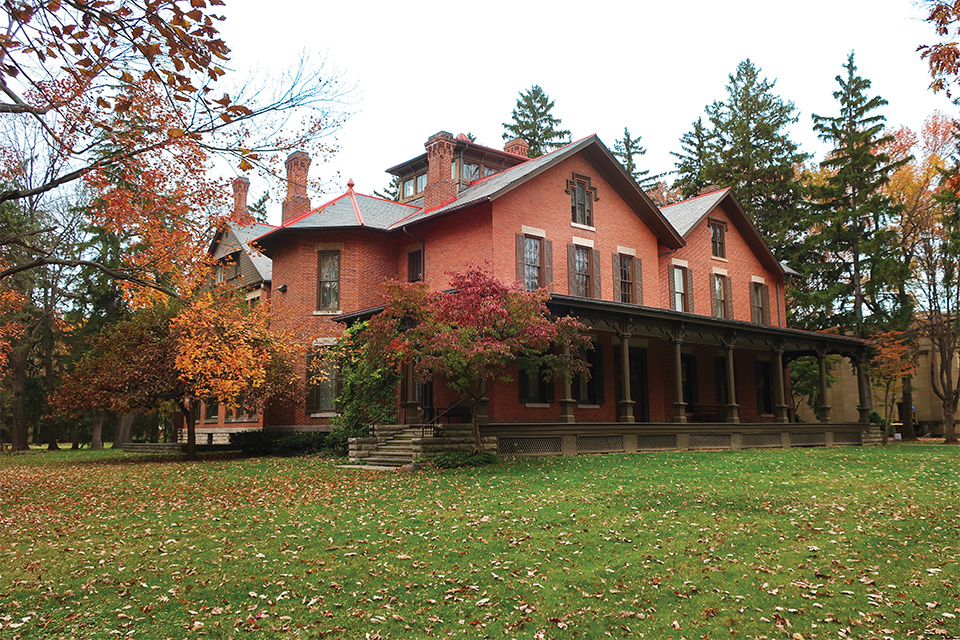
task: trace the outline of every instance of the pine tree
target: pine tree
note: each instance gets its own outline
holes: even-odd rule
[[[808,239],[808,245],[820,248],[823,260],[805,267],[824,271],[819,280],[831,283],[826,291],[808,292],[812,299],[832,311],[839,325],[853,328],[856,335],[866,336],[865,322],[868,314],[873,325],[882,325],[890,318],[892,302],[896,299],[897,282],[908,276],[895,254],[898,246],[891,222],[897,206],[881,191],[893,171],[910,159],[892,160],[882,148],[894,139],[883,132],[885,118],[876,111],[888,103],[882,97],[866,95],[872,82],[858,75],[852,51],[844,67],[846,74],[835,77],[840,87],[833,95],[841,105],[837,116],[813,115],[814,127],[821,140],[833,144],[833,149],[821,164],[827,175],[824,182],[813,189],[816,230]]]
[[[613,154],[623,165],[626,171],[641,188],[645,190],[652,189],[662,177],[662,173],[651,176],[649,170],[639,170],[636,165],[635,156],[641,156],[646,154],[646,150],[640,143],[640,137],[633,138],[625,126],[623,138],[615,140]]]
[[[712,134],[704,127],[702,118],[698,118],[693,124],[692,130],[683,135],[680,141],[682,153],[670,152],[679,160],[676,164],[678,177],[674,183],[673,187],[680,190],[683,196],[687,198],[697,195],[708,183],[705,177],[705,170],[708,165],[717,163]]]
[[[503,140],[521,138],[529,144],[529,157],[535,158],[562,146],[570,140],[570,131],[558,129],[562,121],[550,114],[554,104],[537,84],[525,92],[521,92],[515,108],[511,114],[513,122],[504,124]]]
[[[375,190],[374,195],[382,199],[399,202],[401,194],[401,180],[399,176],[392,176],[390,183],[381,191]]]
[[[268,190],[262,195],[256,201],[248,206],[248,210],[256,221],[260,223],[267,223],[268,219],[267,204],[270,199],[270,194]]]
[[[726,101],[717,101],[705,108],[711,127],[705,128],[700,119],[694,123],[694,129],[680,140],[686,154],[675,154],[680,160],[678,168],[685,195],[695,195],[703,185],[715,184],[721,187],[732,187],[737,198],[771,248],[781,259],[789,257],[788,242],[800,223],[801,215],[802,192],[796,176],[797,168],[808,158],[789,137],[786,127],[798,120],[793,103],[785,101],[772,92],[776,83],[760,77],[760,70],[748,59],[738,64],[735,73],[729,76]]]

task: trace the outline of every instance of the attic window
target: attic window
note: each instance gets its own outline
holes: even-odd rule
[[[463,179],[468,182],[479,179],[480,175],[481,168],[479,164],[471,163],[465,163],[463,173]]]
[[[597,189],[591,185],[591,178],[574,173],[571,179],[566,181],[566,191],[571,197],[571,217],[572,223],[593,227],[593,202],[598,200]]]
[[[427,174],[423,173],[415,177],[404,180],[402,184],[402,196],[404,199],[413,197],[421,193],[425,190],[427,183]]]
[[[725,251],[725,234],[727,225],[723,221],[713,220],[709,220],[709,228],[711,236],[712,256],[719,258],[726,258]]]

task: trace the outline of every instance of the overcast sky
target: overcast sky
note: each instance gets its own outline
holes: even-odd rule
[[[854,50],[860,75],[873,81],[872,92],[890,101],[883,111],[890,126],[906,125],[916,130],[933,111],[958,112],[947,98],[928,91],[929,78],[915,48],[935,38],[914,0],[732,0],[544,2],[486,0],[474,3],[397,1],[310,2],[287,0],[227,0],[222,34],[233,49],[232,67],[237,70],[282,68],[297,60],[303,50],[325,59],[357,87],[353,115],[338,135],[339,153],[326,163],[313,163],[310,175],[326,179],[325,193],[311,193],[315,206],[342,192],[351,177],[363,194],[383,189],[390,180],[384,169],[424,152],[424,141],[436,131],[473,132],[479,143],[502,149],[502,123],[508,121],[520,91],[538,83],[555,103],[553,113],[576,139],[595,133],[610,149],[626,125],[648,150],[638,164],[655,173],[672,170],[679,140],[710,102],[724,98],[727,79],[739,62],[749,57],[775,85],[775,93],[795,104],[800,119],[790,132],[803,149],[821,159],[826,150],[812,132],[810,114],[834,115],[839,109],[832,95],[849,51]],[[272,223],[279,217],[279,198],[272,198]],[[266,189],[266,183],[254,181],[252,197]]]

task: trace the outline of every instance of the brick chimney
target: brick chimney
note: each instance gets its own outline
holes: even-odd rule
[[[504,147],[505,152],[524,157],[529,157],[529,144],[524,140],[520,138],[516,138],[507,142]]]
[[[424,193],[424,208],[433,208],[456,197],[458,192],[457,185],[451,178],[451,165],[454,158],[455,140],[451,133],[442,131],[431,136],[425,144],[428,160],[428,170],[427,183]]]
[[[285,163],[287,174],[287,194],[282,206],[282,224],[303,214],[310,210],[311,204],[307,192],[308,175],[311,162],[310,155],[302,151],[297,151],[290,154]]]
[[[232,182],[234,202],[233,214],[232,216],[235,221],[246,224],[252,221],[247,206],[248,195],[250,184],[250,180],[245,177],[237,177]]]
[[[714,184],[710,184],[708,185],[702,186],[697,195],[703,195],[717,191],[721,190],[721,186]]]

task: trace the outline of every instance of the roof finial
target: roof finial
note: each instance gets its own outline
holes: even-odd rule
[[[353,190],[353,189],[355,185],[354,181],[351,179],[349,179],[347,185],[349,190]]]

